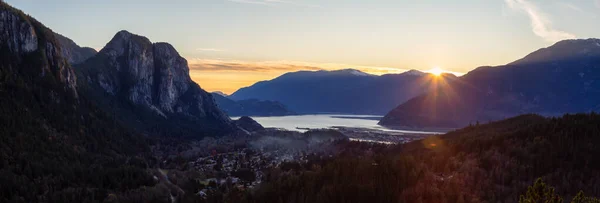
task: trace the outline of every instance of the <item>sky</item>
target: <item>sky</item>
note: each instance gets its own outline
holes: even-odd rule
[[[258,81],[271,79],[286,72],[302,70],[329,70],[353,68],[374,74],[397,73],[412,69],[426,71],[438,68],[459,74],[465,73],[480,66],[506,64],[523,57],[527,54],[540,48],[547,47],[560,40],[576,38],[600,38],[600,0],[367,0],[134,0],[55,0],[51,1],[29,0],[4,0],[8,3],[31,15],[55,31],[72,39],[81,46],[87,46],[100,50],[120,29],[148,37],[152,42],[170,42],[189,63],[191,77],[207,91],[222,91],[229,94],[241,87],[248,86]]]

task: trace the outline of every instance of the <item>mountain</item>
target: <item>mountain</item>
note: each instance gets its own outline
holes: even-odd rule
[[[243,100],[235,101],[228,98],[217,93],[212,93],[219,108],[225,112],[230,116],[279,116],[294,115],[297,113],[288,110],[286,106],[278,102],[272,101],[262,101],[254,99]]]
[[[507,65],[494,67],[480,67],[461,77],[458,82],[452,82],[445,86],[407,101],[391,111],[380,121],[380,125],[411,127],[435,127],[452,128],[464,126],[471,123],[492,121],[527,113],[536,113],[548,116],[554,116],[566,113],[599,111],[600,106],[600,39],[588,39],[586,40],[567,40],[559,42],[549,47],[536,51],[521,59]]]
[[[584,39],[566,40],[558,42],[552,46],[547,48],[543,48],[536,51],[528,55],[523,58],[509,64],[510,65],[522,65],[533,64],[543,62],[547,62],[549,59],[557,61],[570,60],[575,60],[579,59],[584,60],[600,57],[600,39],[595,39],[591,38],[589,39]]]
[[[0,163],[0,202],[96,202],[112,194],[122,194],[141,195],[137,188],[150,187],[156,184],[151,175],[147,172],[149,164],[145,157],[149,156],[150,150],[145,138],[119,125],[108,115],[99,109],[85,95],[79,94],[76,75],[63,53],[64,48],[51,30],[35,19],[1,1],[0,2],[0,99]]]
[[[224,97],[226,97],[230,96],[220,91],[214,91],[216,92],[212,92],[212,94],[217,94]]]
[[[251,118],[247,116],[243,116],[238,119],[239,120],[234,121],[237,125],[251,132],[260,131],[260,130],[264,130],[264,127],[257,122]]]
[[[353,69],[333,71],[303,71],[287,73],[272,80],[259,82],[249,87],[242,88],[232,94],[229,98],[236,100],[252,99],[278,101],[287,106],[292,110],[299,113],[337,113],[360,114],[384,114],[399,104],[415,96],[420,95],[436,85],[432,83],[434,76],[414,70],[399,74],[390,74],[379,76],[372,75]]]
[[[94,49],[89,47],[81,47],[78,45],[72,40],[68,38],[57,33],[55,33],[55,37],[58,41],[62,48],[62,56],[66,58],[70,64],[79,64],[95,55],[98,52]]]
[[[218,136],[235,131],[237,127],[216,105],[212,96],[190,79],[187,61],[168,43],[153,43],[145,37],[133,34],[126,31],[120,31],[113,38],[100,52],[93,57],[78,65],[76,69],[80,79],[81,86],[86,88],[83,92],[88,96],[95,99],[101,108],[110,113],[114,114],[122,122],[143,132],[154,134],[189,137]]]

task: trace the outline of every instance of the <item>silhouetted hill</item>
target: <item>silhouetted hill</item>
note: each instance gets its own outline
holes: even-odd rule
[[[286,106],[278,102],[272,101],[262,101],[254,99],[234,101],[217,93],[212,93],[219,108],[230,116],[277,116],[294,115],[297,113],[288,110]]]
[[[243,116],[238,119],[239,120],[234,121],[237,125],[250,132],[261,131],[259,130],[264,130],[265,128],[257,122],[251,118],[247,116]]]
[[[559,115],[566,113],[600,111],[600,40],[596,39],[574,40],[561,41],[550,47],[542,49],[508,65],[495,67],[480,67],[461,77],[459,82],[450,83],[447,87],[439,89],[412,99],[402,104],[390,112],[381,120],[380,124],[388,126],[433,127],[461,127],[471,123],[492,121],[526,113],[536,113],[544,115]]]
[[[303,71],[288,73],[272,80],[259,82],[249,87],[242,88],[232,94],[229,98],[236,100],[252,99],[278,101],[282,103],[294,111],[300,113],[337,113],[360,114],[384,114],[400,103],[425,92],[434,86],[432,82],[432,75],[413,70],[402,74],[389,74],[381,76],[370,75],[353,69],[332,71]]]

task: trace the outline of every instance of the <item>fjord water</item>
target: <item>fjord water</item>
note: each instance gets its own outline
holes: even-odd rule
[[[306,131],[306,129],[319,129],[336,127],[359,128],[384,131],[389,132],[395,132],[415,134],[436,134],[433,132],[391,129],[378,125],[378,121],[383,116],[373,115],[354,115],[332,114],[316,114],[314,115],[301,115],[287,116],[265,117],[251,117],[266,128],[279,128],[294,131]],[[237,119],[236,117],[231,119]]]

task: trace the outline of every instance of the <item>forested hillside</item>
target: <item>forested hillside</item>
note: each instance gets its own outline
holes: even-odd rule
[[[156,183],[147,171],[148,164],[145,160],[150,151],[146,139],[129,131],[117,124],[107,115],[97,109],[85,98],[78,94],[74,74],[68,62],[61,54],[61,47],[53,32],[34,19],[0,1],[0,99],[0,166],[0,202],[99,202],[111,194],[118,194],[124,198],[128,194],[135,194],[134,190],[143,186],[151,186]]]
[[[394,147],[374,146],[338,157],[332,160],[319,163],[311,162],[295,169],[276,169],[270,172],[265,184],[256,193],[236,196],[249,202],[496,202],[518,202],[520,197],[537,178],[541,178],[556,188],[556,192],[563,195],[567,201],[581,190],[586,194],[600,197],[600,161],[596,155],[600,153],[600,147],[595,143],[600,143],[600,114],[580,114],[578,115],[566,115],[560,118],[546,118],[535,115],[526,115],[488,124],[472,126],[443,135]]]

